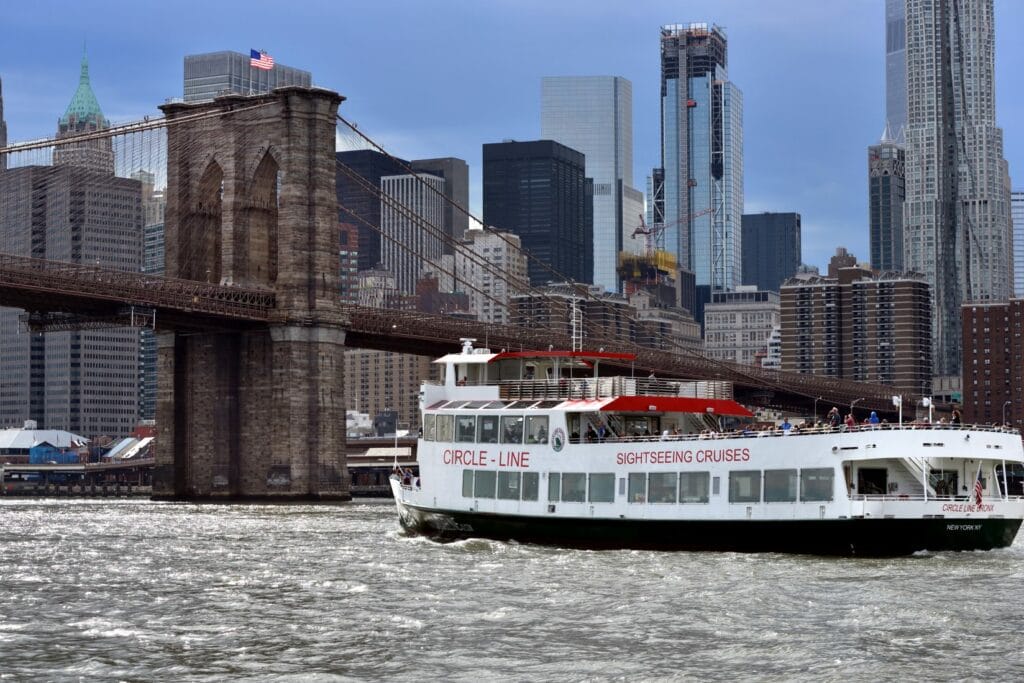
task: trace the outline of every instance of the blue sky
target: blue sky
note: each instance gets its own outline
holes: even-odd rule
[[[524,140],[540,137],[540,80],[545,75],[618,75],[633,81],[635,179],[641,190],[650,168],[659,163],[659,78],[658,29],[661,24],[706,21],[724,26],[729,38],[729,75],[744,92],[745,210],[799,211],[803,216],[803,261],[822,267],[840,244],[867,261],[866,146],[877,140],[884,126],[884,0],[692,0],[688,2],[579,0],[301,1],[120,2],[70,3],[40,0],[4,3],[0,69],[11,141],[51,135],[76,86],[82,43],[87,40],[94,88],[107,116],[117,122],[154,114],[157,103],[182,94],[182,58],[186,53],[264,48],[280,62],[312,71],[315,83],[346,95],[341,112],[395,154],[407,158],[458,156],[470,162],[472,209],[479,213],[481,144],[510,138]],[[1005,154],[1018,187],[1024,186],[1024,1],[996,0],[997,120],[1005,132]]]

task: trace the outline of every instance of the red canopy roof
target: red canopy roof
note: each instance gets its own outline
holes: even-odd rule
[[[621,396],[612,400],[599,410],[604,411],[629,412],[674,412],[697,413],[711,413],[717,415],[753,417],[752,413],[740,404],[732,400],[663,396]]]

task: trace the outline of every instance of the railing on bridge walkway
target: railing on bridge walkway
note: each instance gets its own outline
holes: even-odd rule
[[[8,254],[0,254],[0,287],[11,287],[23,291],[107,301],[120,305],[171,309],[180,312],[202,314],[247,321],[266,321],[275,304],[275,294],[270,291],[251,288],[217,285],[209,283],[129,272],[96,266],[30,258]]]

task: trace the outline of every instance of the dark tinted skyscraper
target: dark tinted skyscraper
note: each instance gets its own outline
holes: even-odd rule
[[[275,88],[292,85],[309,87],[311,83],[310,72],[275,63],[272,69],[266,70],[250,67],[250,55],[227,51],[190,55],[184,57],[184,98],[186,102],[210,100],[219,95],[229,93],[245,95],[267,93]]]
[[[407,174],[409,172],[401,165],[409,163],[403,160],[395,161],[379,152],[371,150],[356,150],[336,153],[337,160],[347,168],[337,168],[337,196],[339,204],[339,222],[356,226],[358,233],[358,262],[360,271],[375,268],[381,261],[381,200],[379,195],[382,177]],[[353,178],[345,171],[349,169],[364,180],[365,184]]]
[[[879,143],[868,148],[870,256],[872,268],[881,271],[903,271],[903,207],[905,195],[905,152],[903,146],[896,143],[891,139],[889,126]]]
[[[483,220],[488,225],[520,236],[523,249],[535,258],[528,261],[531,286],[540,286],[550,281],[567,278],[582,283],[590,283],[593,275],[593,238],[592,211],[587,205],[588,198],[587,181],[584,176],[585,159],[583,154],[551,140],[484,144],[483,149]],[[536,261],[555,269],[556,275]]]
[[[801,216],[797,213],[765,213],[742,215],[743,267],[743,285],[756,285],[759,290],[779,291],[781,284],[788,278],[796,274],[801,262]]]

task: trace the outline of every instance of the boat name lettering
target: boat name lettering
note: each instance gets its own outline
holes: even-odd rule
[[[945,503],[942,508],[942,512],[963,512],[967,513],[972,512],[994,512],[994,505],[988,504],[975,505],[970,503]]]
[[[474,467],[484,467],[491,465],[502,467],[510,467],[529,468],[530,451],[498,451],[496,456],[490,456],[488,450],[458,449],[445,449],[442,453],[442,460],[444,464]]]
[[[740,448],[681,450],[635,451],[619,452],[616,457],[616,465],[638,465],[692,463],[745,462],[750,460],[750,449]]]

